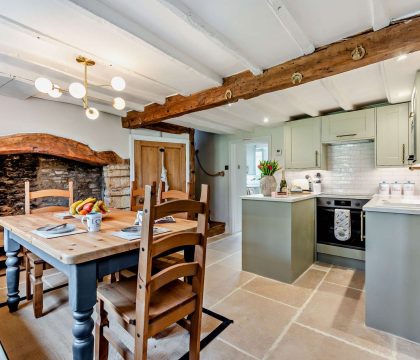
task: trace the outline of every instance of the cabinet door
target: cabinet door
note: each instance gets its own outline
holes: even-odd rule
[[[322,143],[334,143],[353,140],[368,139],[374,139],[375,135],[375,109],[365,109],[367,110],[354,111],[330,115],[322,117]]]
[[[299,120],[288,123],[285,126],[285,163],[287,169],[296,169],[319,168],[321,167],[321,144],[320,140],[321,132],[321,118],[311,118],[309,119]]]
[[[376,133],[376,162],[377,166],[405,166],[407,163],[408,137],[409,124],[408,123],[408,103],[393,105],[376,108],[377,128]]]

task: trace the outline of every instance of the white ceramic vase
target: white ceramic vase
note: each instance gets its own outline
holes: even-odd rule
[[[271,193],[275,191],[276,191],[277,183],[275,177],[271,175],[265,175],[267,176],[263,176],[260,181],[260,187],[261,193],[265,196],[271,196]]]

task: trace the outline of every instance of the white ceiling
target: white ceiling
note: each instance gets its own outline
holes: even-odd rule
[[[121,96],[126,99],[128,110],[143,110],[144,106],[154,102],[163,103],[166,97],[177,93],[186,95],[221,84],[224,77],[246,70],[259,74],[264,69],[311,52],[316,48],[371,28],[377,30],[389,24],[391,20],[411,15],[420,11],[420,0],[414,0],[212,0],[22,0],[0,2],[0,94],[24,99],[32,96],[46,98],[34,90],[33,81],[40,75],[46,76],[62,87],[67,87],[70,82],[82,78],[82,68],[74,60],[79,54],[93,58],[98,64],[89,70],[89,79],[94,86],[90,92],[98,109],[121,116],[126,113],[113,109],[109,102],[116,93],[106,87],[96,86],[107,84],[114,75],[123,75],[128,85]],[[420,66],[420,54],[416,52],[400,63],[394,59],[319,81],[226,106],[184,116],[168,121],[216,133],[232,133],[242,130],[250,130],[258,126],[270,126],[297,116],[307,115],[311,116],[337,109],[349,110],[364,104],[387,100],[392,103],[409,100],[415,72]],[[81,104],[81,102],[64,95],[56,101]]]

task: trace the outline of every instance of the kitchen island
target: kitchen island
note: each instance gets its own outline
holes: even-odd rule
[[[366,325],[384,331],[415,341],[420,343],[420,196],[406,198],[402,197],[376,196],[362,208],[366,213],[366,282],[365,286],[366,298]]]
[[[300,194],[281,197],[265,197],[261,195],[242,196],[242,264],[243,270],[284,282],[291,283],[297,279],[314,261],[315,253],[315,220],[316,194]]]

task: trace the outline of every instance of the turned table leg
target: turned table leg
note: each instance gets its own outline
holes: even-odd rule
[[[19,263],[18,254],[20,250],[20,244],[10,238],[10,232],[6,229],[4,229],[4,244],[7,258],[6,261],[7,270],[6,268],[7,290],[7,302],[10,313],[11,312],[17,311],[20,299],[19,294]]]
[[[94,337],[92,333],[94,326],[94,322],[91,316],[96,302],[96,263],[90,262],[71,266],[69,280],[69,294],[73,317],[73,325],[72,329],[73,337],[73,360],[92,360],[94,355]]]

